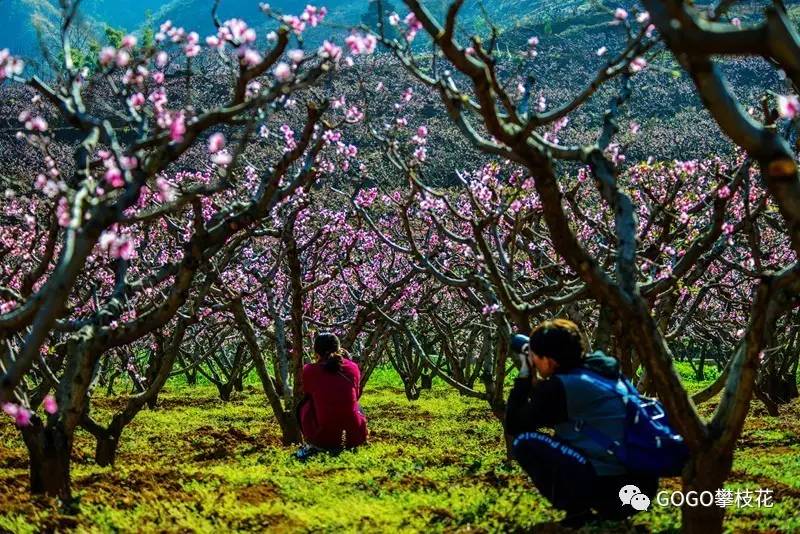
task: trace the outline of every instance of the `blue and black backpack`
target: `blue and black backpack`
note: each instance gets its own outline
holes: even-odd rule
[[[690,454],[683,438],[670,425],[664,407],[658,400],[642,397],[630,381],[621,374],[617,380],[611,379],[585,368],[579,368],[571,373],[601,389],[619,396],[625,405],[624,432],[622,441],[613,440],[601,431],[586,423],[580,425],[580,432],[615,456],[631,472],[661,476],[679,476],[688,459]],[[624,393],[616,387],[617,381],[624,383]]]

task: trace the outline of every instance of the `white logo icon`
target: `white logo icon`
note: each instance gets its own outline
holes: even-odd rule
[[[650,500],[648,496],[644,495],[636,485],[626,485],[621,488],[619,492],[619,497],[623,505],[628,504],[638,511],[643,511],[647,510],[650,504]]]

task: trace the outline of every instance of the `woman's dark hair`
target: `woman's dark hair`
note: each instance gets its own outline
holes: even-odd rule
[[[343,358],[340,352],[340,343],[339,339],[335,334],[328,332],[318,333],[315,338],[314,343],[314,350],[320,357],[322,361],[324,369],[330,372],[335,373],[341,371]]]
[[[556,319],[543,322],[534,328],[531,334],[529,344],[530,351],[541,357],[549,357],[556,361],[561,369],[570,369],[580,365],[585,353],[586,349],[579,327],[572,321],[565,319]]]

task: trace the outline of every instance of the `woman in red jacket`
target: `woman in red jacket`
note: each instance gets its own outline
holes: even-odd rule
[[[314,350],[317,356],[317,362],[305,365],[303,369],[303,386],[306,397],[300,407],[299,411],[302,433],[308,443],[319,448],[329,449],[350,448],[363,444],[367,437],[366,419],[359,406],[360,388],[360,371],[356,363],[343,356],[338,337],[332,333],[321,333],[316,336],[314,343]]]

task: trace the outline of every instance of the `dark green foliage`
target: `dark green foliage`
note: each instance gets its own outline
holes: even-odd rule
[[[116,48],[120,47],[122,39],[126,34],[125,30],[121,28],[117,28],[110,26],[106,26],[105,30],[105,34],[108,44]]]

